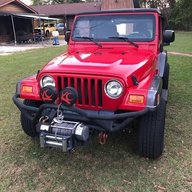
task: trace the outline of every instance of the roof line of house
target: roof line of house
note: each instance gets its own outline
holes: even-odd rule
[[[8,4],[9,4],[15,0],[11,0],[9,1],[5,1],[4,3],[0,4],[0,7],[2,7]]]
[[[36,10],[22,2],[23,1],[17,0],[11,0],[7,1],[3,2],[5,3],[0,4],[0,8],[1,7],[5,6],[13,2],[17,2],[23,6],[24,7],[30,10],[35,13],[38,13]]]
[[[61,15],[74,15],[78,13],[90,11],[96,11],[101,9],[101,2],[82,2],[80,3],[65,3],[59,4],[47,5],[31,6],[31,8],[32,8],[41,14],[52,15],[56,16]]]

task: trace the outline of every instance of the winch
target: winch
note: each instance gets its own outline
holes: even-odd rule
[[[74,147],[76,142],[84,142],[88,141],[89,135],[89,128],[85,125],[79,122],[69,121],[63,120],[60,115],[60,117],[58,116],[59,117],[55,117],[51,123],[47,123],[47,121],[48,117],[44,117],[40,118],[39,126],[40,136],[40,146],[44,148],[45,147],[52,147],[61,148],[63,152],[71,151]]]

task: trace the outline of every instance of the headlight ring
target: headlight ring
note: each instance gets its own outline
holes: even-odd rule
[[[42,77],[40,81],[40,84],[42,88],[47,86],[51,86],[55,87],[55,81],[53,77],[51,76],[47,76],[47,75],[43,77]]]
[[[107,96],[113,99],[117,99],[118,98],[122,95],[123,91],[123,87],[120,81],[116,80],[112,80],[108,81],[105,85],[105,92]]]

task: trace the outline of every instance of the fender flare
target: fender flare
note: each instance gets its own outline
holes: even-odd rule
[[[150,87],[148,91],[147,98],[147,107],[153,109],[157,107],[158,104],[159,106],[159,97],[158,99],[159,95],[163,94],[162,93],[162,77],[161,77],[157,75],[155,76],[154,77]]]
[[[158,56],[157,68],[159,72],[158,75],[161,77],[165,76],[164,75],[165,68],[167,63],[167,52],[163,51],[165,52],[161,52]]]

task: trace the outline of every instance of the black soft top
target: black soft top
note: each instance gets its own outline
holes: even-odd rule
[[[161,13],[159,9],[151,8],[132,8],[128,9],[116,9],[106,10],[91,12],[83,12],[76,15],[80,15],[91,14],[95,14],[110,13],[132,13],[137,12],[135,13],[140,12],[146,13],[149,12],[153,12],[157,13],[161,15]]]

